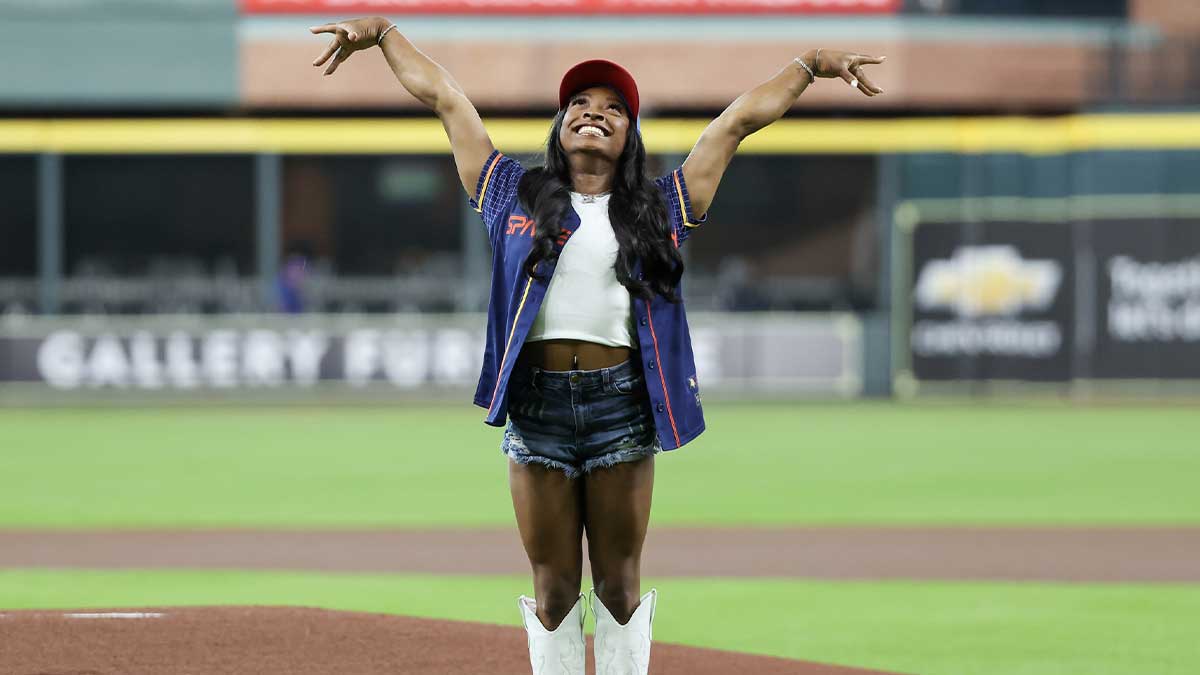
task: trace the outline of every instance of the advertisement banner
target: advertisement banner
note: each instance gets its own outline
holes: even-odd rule
[[[1092,244],[1096,259],[1098,290],[1092,377],[1099,378],[1150,378],[1167,379],[1200,378],[1200,219],[1131,219],[1098,221],[1092,225]]]
[[[368,390],[374,393],[426,392],[433,389],[473,391],[479,375],[484,347],[485,316],[444,315],[437,317],[366,318],[352,322],[342,317],[146,317],[59,319],[26,319],[8,326],[0,325],[0,393],[39,391],[85,394],[176,392],[268,394],[273,391],[336,390]],[[861,380],[861,327],[853,315],[751,314],[696,314],[690,323],[701,389],[741,393],[814,393],[852,396],[859,392]]]
[[[913,233],[912,325],[909,337],[913,375],[920,380],[979,380],[1008,379],[1036,381],[1065,381],[1070,377],[1074,314],[1072,247],[1069,227],[1036,223],[992,222],[975,224],[951,223],[921,223]]]
[[[486,15],[629,14],[889,14],[897,12],[901,4],[900,0],[240,0],[244,14],[323,14],[353,16],[365,14],[482,14]]]

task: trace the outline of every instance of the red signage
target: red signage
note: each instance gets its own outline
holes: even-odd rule
[[[241,0],[242,12],[250,14],[325,14],[348,15],[375,14],[482,14],[523,15],[585,14],[891,14],[899,9],[901,0]]]

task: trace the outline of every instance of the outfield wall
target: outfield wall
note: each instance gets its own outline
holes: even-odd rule
[[[1112,384],[1156,391],[1200,389],[1200,238],[1200,191],[1200,114],[1101,114],[1043,118],[948,118],[781,120],[744,142],[708,224],[683,249],[692,270],[702,269],[703,253],[718,261],[748,240],[747,251],[773,249],[787,275],[811,273],[824,253],[819,235],[783,247],[781,238],[805,225],[805,206],[835,201],[832,189],[804,195],[831,172],[840,184],[865,184],[854,207],[818,223],[855,234],[867,290],[849,302],[825,307],[860,309],[862,356],[857,379],[866,394],[984,391],[1016,383],[1079,391]],[[39,197],[7,222],[36,222],[36,228],[11,228],[25,238],[26,262],[36,259],[38,280],[18,279],[13,293],[38,293],[38,310],[52,316],[68,292],[101,285],[95,277],[70,276],[62,244],[81,229],[82,213],[106,209],[70,208],[70,169],[77,162],[173,155],[215,162],[236,154],[244,159],[237,171],[203,171],[230,179],[221,204],[224,218],[233,193],[243,194],[245,223],[235,227],[241,259],[257,261],[238,293],[253,299],[255,280],[266,308],[278,271],[288,157],[438,155],[445,159],[446,137],[433,119],[245,119],[14,119],[0,121],[0,152],[25,163],[24,175]],[[467,209],[451,170],[444,192],[462,214],[461,274],[452,277],[465,291],[445,306],[472,312],[486,305],[487,249],[475,214]],[[666,168],[681,160],[705,126],[704,119],[646,119],[647,144]],[[514,154],[533,153],[544,141],[545,119],[503,119],[488,123],[497,145]],[[755,163],[786,178],[738,204],[730,180],[740,167]],[[741,221],[740,208],[763,204],[791,218],[786,222]],[[445,233],[455,227],[450,209],[451,219],[434,228],[423,218],[404,231]],[[413,281],[380,276],[377,288],[417,288]],[[409,213],[389,204],[379,212],[408,226]],[[422,186],[415,172],[399,172],[393,182]],[[126,241],[128,224],[111,218],[119,228],[111,241]],[[822,392],[859,390],[825,380]],[[328,217],[329,232],[352,223]],[[808,161],[811,172],[781,173]],[[210,217],[192,228],[210,234]],[[147,275],[136,280],[144,286],[158,283]],[[839,270],[829,278],[850,278],[850,271]],[[755,380],[753,372],[732,379]]]
[[[903,186],[892,213],[892,322],[894,387],[899,394],[1046,390],[1071,392],[1200,393],[1200,193],[1196,193],[1200,151],[1180,149],[1168,151],[1086,151],[1044,156],[998,154],[971,156],[929,155],[906,158],[898,174]]]
[[[163,402],[204,400],[269,402],[302,399],[415,398],[469,400],[476,386],[482,362],[486,316],[478,314],[370,316],[191,316],[42,318],[10,320],[0,324],[0,401],[7,403]],[[781,313],[737,314],[695,313],[690,320],[701,393],[735,397],[809,395],[847,397],[860,393],[862,377],[861,327],[854,315]]]

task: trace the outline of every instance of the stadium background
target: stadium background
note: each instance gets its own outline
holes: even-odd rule
[[[831,663],[921,673],[1193,672],[1200,664],[1192,634],[1200,608],[1197,388],[1200,354],[1200,8],[1168,0],[658,2],[339,2],[327,0],[0,2],[0,11],[15,62],[0,74],[0,516],[0,610],[230,604],[309,605],[516,625],[511,599],[529,584],[517,568],[431,577],[419,568],[369,576],[299,563],[246,572],[236,560],[189,565],[186,546],[169,538],[144,555],[104,553],[139,532],[281,531],[507,533],[513,528],[497,434],[469,404],[482,352],[489,265],[487,239],[461,191],[440,125],[396,84],[380,59],[361,54],[328,79],[308,65],[321,44],[305,28],[334,17],[384,13],[465,86],[501,151],[534,160],[544,143],[558,75],[574,61],[603,55],[629,66],[643,90],[643,131],[656,168],[675,167],[721,107],[811,45],[889,55],[872,77],[887,93],[869,101],[833,79],[813,85],[787,117],[746,141],[723,181],[708,222],[685,246],[685,283],[710,431],[662,463],[652,529],[752,528],[792,543],[836,531],[897,537],[905,556],[841,576],[816,569],[802,544],[768,577],[648,566],[664,597],[656,635],[665,641]],[[930,536],[1007,536],[1030,529],[1085,539],[1094,573],[1071,576],[1025,538],[1027,559],[930,571]],[[759,618],[730,627],[722,617],[748,611]]]

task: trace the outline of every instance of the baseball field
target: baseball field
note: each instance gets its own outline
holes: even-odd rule
[[[992,403],[713,403],[707,406],[708,431],[692,444],[658,457],[654,510],[645,561],[645,586],[660,590],[651,672],[730,672],[724,662],[750,673],[925,673],[933,675],[1185,674],[1200,668],[1200,416],[1192,404],[1080,404],[1024,400]],[[0,672],[201,672],[306,672],[520,673],[524,644],[515,597],[533,592],[516,535],[498,430],[481,423],[482,412],[466,406],[0,410],[0,637]]]

